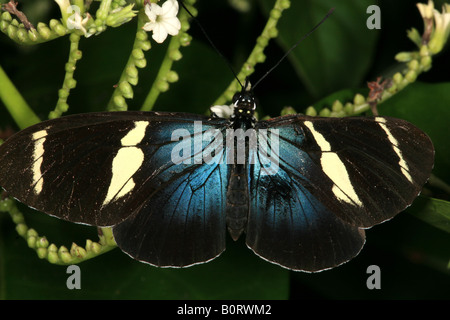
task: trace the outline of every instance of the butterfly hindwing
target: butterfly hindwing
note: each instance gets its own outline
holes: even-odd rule
[[[145,164],[143,169],[153,173],[154,177],[142,182],[138,190],[139,193],[149,195],[135,214],[113,228],[114,237],[117,243],[122,250],[137,259],[158,266],[165,266],[178,267],[187,266],[210,260],[218,256],[225,249],[226,229],[225,213],[226,201],[226,188],[229,176],[228,167],[225,163],[226,153],[223,148],[219,148],[209,163],[205,163],[204,159],[196,159],[194,135],[188,134],[182,140],[191,150],[190,155],[182,157],[183,163],[186,159],[188,164],[175,162],[166,156],[157,153],[153,156],[156,160]],[[208,146],[212,145],[209,139],[204,139],[201,150],[203,158]],[[173,151],[177,143],[170,143],[165,145],[166,150],[160,151],[169,153]],[[202,126],[201,135],[211,128],[210,124]],[[193,128],[191,124],[187,124],[183,127],[192,133]],[[221,139],[223,132],[219,130],[215,134]],[[156,172],[154,166],[154,161],[158,162]],[[161,158],[168,162],[162,163]]]
[[[291,269],[313,271],[335,266],[350,259],[358,253],[364,243],[364,232],[358,228],[367,228],[391,218],[412,203],[426,181],[432,168],[434,153],[432,143],[424,133],[406,121],[384,117],[368,118],[322,118],[299,116],[285,116],[257,123],[256,128],[273,130],[267,137],[259,136],[259,146],[267,144],[272,154],[272,162],[268,161],[268,155],[260,150],[252,153],[254,159],[249,171],[251,203],[247,231],[247,245],[262,257]],[[276,166],[273,159],[279,162]],[[272,165],[271,171],[266,170]]]

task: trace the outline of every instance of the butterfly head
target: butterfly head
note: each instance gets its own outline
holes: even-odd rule
[[[234,112],[234,116],[240,118],[253,117],[254,113],[256,109],[256,102],[253,93],[249,91],[244,91],[243,89],[243,91],[236,94],[233,99]]]
[[[235,121],[240,119],[240,122],[244,122],[252,125],[255,121],[254,115],[256,108],[256,100],[253,93],[251,84],[248,78],[247,78],[243,87],[241,91],[235,94],[232,101],[233,101],[234,112],[232,117]]]

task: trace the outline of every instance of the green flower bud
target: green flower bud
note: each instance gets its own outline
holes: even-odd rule
[[[421,58],[420,63],[420,64],[425,70],[426,71],[430,69],[432,65],[432,58],[429,56],[425,56]]]
[[[75,79],[71,78],[72,79],[67,79],[66,83],[67,82],[67,83],[66,86],[67,84],[67,88],[72,89],[76,87],[77,81]]]
[[[38,237],[38,233],[34,229],[30,228],[27,232],[27,237]]]
[[[69,54],[71,55],[71,59],[76,60],[74,61],[79,60],[82,58],[82,51],[80,50],[74,50]]]
[[[23,237],[27,234],[28,228],[25,224],[21,223],[16,226],[16,231],[19,235]]]
[[[17,27],[12,24],[10,24],[7,28],[7,34],[9,38],[14,39],[16,38],[17,31]]]
[[[392,78],[394,83],[396,84],[400,84],[403,80],[403,75],[399,72],[398,72],[394,74],[393,78]]]
[[[131,86],[128,82],[124,81],[120,83],[119,88],[122,94],[125,98],[132,99],[134,95],[133,90]]]
[[[19,224],[24,223],[24,218],[22,214],[17,212],[18,213],[16,213],[11,210],[10,210],[12,214],[11,213],[11,217],[13,221],[16,225]]]
[[[47,248],[41,247],[36,250],[37,254],[40,259],[43,259],[47,257],[48,252]]]
[[[12,21],[12,17],[9,12],[5,11],[1,14],[0,20],[7,22],[11,22]]]
[[[418,30],[414,28],[412,29],[407,31],[407,36],[419,47],[421,47],[422,43],[422,37],[418,31]]]
[[[288,106],[283,108],[280,114],[281,116],[288,115],[293,115],[298,113],[296,111],[293,107],[289,106]]]
[[[147,63],[147,61],[144,57],[143,59],[135,60],[134,63],[136,67],[141,68],[141,69],[146,67]]]
[[[168,82],[173,83],[179,80],[179,78],[178,73],[172,70],[168,72],[166,78]]]
[[[138,32],[137,30],[136,36],[136,40],[143,41],[147,41],[148,39],[148,37],[147,32],[146,32],[143,30],[139,30]]]
[[[413,58],[413,54],[410,52],[401,52],[397,54],[396,53],[395,59],[400,62],[408,62],[412,60]]]
[[[189,46],[192,40],[192,38],[188,33],[184,32],[180,34],[179,39],[181,46],[185,46],[183,47]]]
[[[64,102],[61,102],[57,104],[57,108],[60,113],[61,114],[67,112],[69,108],[69,105],[68,104]]]
[[[125,100],[124,97],[117,95],[113,98],[113,100],[115,105],[122,110],[126,109],[127,105]]]
[[[102,248],[102,247],[99,243],[95,242],[94,241],[90,247],[90,249],[93,253],[98,254],[101,252]]]
[[[410,83],[414,82],[417,78],[417,72],[413,70],[409,70],[405,76],[405,79]]]
[[[28,35],[28,37],[31,41],[36,42],[38,39],[38,35],[36,31],[37,30],[32,29],[27,31]]]
[[[68,250],[65,246],[61,246],[59,250],[58,251],[58,255],[61,260],[65,263],[69,263],[72,259],[72,258]]]
[[[6,31],[10,23],[8,21],[4,21],[0,20],[0,30],[5,33],[6,33]]]
[[[74,243],[72,243],[71,249],[70,251],[71,255],[76,257],[79,258],[83,258],[85,257],[87,253],[85,249],[79,246]]]
[[[27,240],[27,243],[30,248],[35,248],[36,246],[36,240],[37,240],[36,236],[28,236],[26,240]]]
[[[126,70],[126,74],[128,78],[137,78],[138,76],[138,71],[134,65],[129,65],[131,66],[128,66]]]
[[[277,37],[279,33],[277,28],[270,28],[268,31],[269,37],[271,38],[275,38]]]
[[[319,116],[324,117],[329,117],[331,113],[330,109],[326,108],[322,109],[319,113]]]
[[[417,71],[419,68],[419,64],[418,60],[414,59],[415,60],[411,60],[408,64],[408,68],[411,70]]]
[[[177,49],[176,50],[172,50],[170,53],[170,59],[174,61],[178,61],[179,60],[183,57],[182,56],[181,52]]]
[[[60,260],[57,252],[54,252],[47,250],[47,259],[50,263],[55,264],[59,262],[59,260]]]
[[[66,29],[63,25],[59,24],[55,26],[55,30],[54,31],[60,36],[64,36],[66,33]]]
[[[47,248],[49,244],[48,239],[47,241],[46,237],[41,237],[37,239],[36,243],[36,247],[39,248]]]
[[[271,18],[278,20],[281,17],[282,13],[280,10],[272,10],[270,13]]]
[[[290,6],[291,5],[290,0],[283,0],[285,1],[281,1],[280,6],[284,9],[288,9]]]
[[[332,105],[332,111],[335,112],[339,112],[343,110],[343,105],[339,100],[335,100]]]
[[[344,105],[344,111],[346,115],[352,115],[354,112],[354,105],[352,103],[348,102]]]
[[[28,37],[27,30],[23,28],[18,28],[16,34],[18,40],[23,43],[28,41]]]
[[[147,40],[145,41],[140,41],[138,44],[141,50],[146,51],[148,51],[151,47],[151,42]]]
[[[145,57],[143,51],[140,49],[133,49],[131,54],[134,59],[143,59]]]
[[[61,90],[58,90],[58,97],[62,99],[67,99],[69,95],[69,94],[68,90],[63,89],[59,89]]]
[[[126,23],[132,19],[136,16],[137,12],[132,10],[134,4],[131,4],[126,7],[122,8],[118,8],[110,12],[109,16],[106,19],[106,24],[109,26],[113,27],[117,27],[125,23]]]
[[[48,40],[51,36],[51,31],[48,27],[48,26],[41,22],[39,22],[37,26],[37,29],[40,35],[43,39]]]
[[[165,92],[169,90],[169,83],[167,81],[161,80],[159,81],[158,81],[156,85],[159,91],[161,92]]]

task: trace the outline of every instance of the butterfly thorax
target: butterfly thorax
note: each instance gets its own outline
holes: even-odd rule
[[[256,109],[256,104],[254,96],[252,92],[248,91],[243,91],[236,94],[234,98],[233,97],[234,112],[230,120],[232,124],[233,129],[240,129],[246,130],[254,127],[256,120],[254,116],[254,113]]]

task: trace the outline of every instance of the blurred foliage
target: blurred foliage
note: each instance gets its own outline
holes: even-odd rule
[[[113,298],[132,299],[296,299],[300,298],[361,299],[450,299],[449,258],[450,234],[418,219],[423,197],[412,207],[389,222],[367,230],[367,242],[360,255],[343,266],[316,274],[294,273],[263,261],[246,248],[243,240],[228,243],[227,251],[212,262],[185,269],[159,269],[134,261],[118,249],[81,264],[82,290],[67,290],[66,285],[66,267],[53,265],[38,259],[17,234],[8,215],[0,213],[0,299],[70,299]],[[414,1],[406,0],[391,1],[385,0],[376,1],[381,9],[382,23],[380,30],[367,30],[366,25],[366,8],[375,1],[357,0],[295,0],[280,21],[280,36],[268,46],[266,62],[258,66],[252,78],[256,80],[276,62],[290,46],[316,24],[331,7],[336,7],[335,14],[321,27],[301,44],[257,89],[261,114],[275,116],[287,105],[302,113],[310,105],[327,106],[335,99],[351,99],[357,91],[367,93],[367,82],[382,76],[392,75],[399,66],[393,57],[400,51],[412,50],[414,46],[406,36],[406,30],[415,27],[421,31],[423,23]],[[433,59],[433,68],[412,85],[378,107],[381,114],[396,116],[409,120],[427,132],[435,143],[436,153],[435,174],[444,181],[450,181],[449,119],[450,115],[450,60],[448,50]],[[70,113],[104,110],[130,53],[136,25],[135,20],[119,28],[110,29],[98,36],[82,40],[80,45],[84,57],[78,62],[75,78],[78,84],[69,97]],[[0,64],[34,110],[43,120],[54,107],[63,78],[69,43],[67,37],[32,47],[20,47],[0,33]],[[199,29],[192,25],[192,45],[182,49],[183,59],[173,64],[180,78],[157,102],[154,110],[205,113],[211,104],[234,78],[226,65],[208,43]],[[264,25],[274,0],[249,1],[249,10],[237,11],[226,1],[198,0],[199,20],[217,46],[237,71],[247,57]],[[70,242],[96,237],[96,229],[64,222],[21,206],[30,225],[53,241],[70,247]],[[140,74],[140,81],[135,90],[135,99],[128,101],[130,109],[139,109],[151,86],[167,44],[153,46],[147,53],[148,65]],[[46,21],[59,15],[58,8],[51,0],[23,1],[24,10],[31,22]],[[370,264],[381,267],[381,290],[370,290],[366,288],[367,268]],[[0,126],[18,129],[0,102]],[[436,8],[440,8],[442,1],[435,1]],[[439,194],[448,201],[448,194]]]

